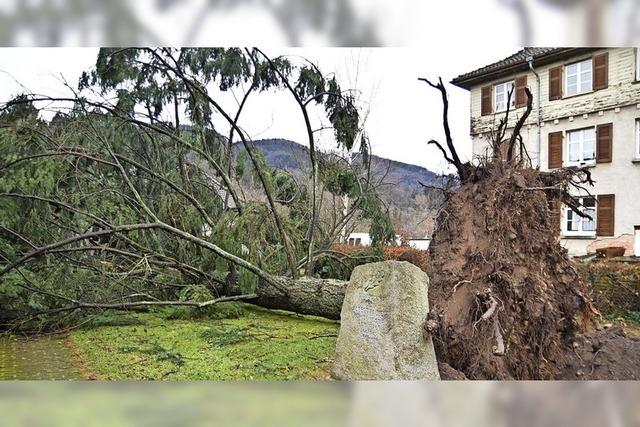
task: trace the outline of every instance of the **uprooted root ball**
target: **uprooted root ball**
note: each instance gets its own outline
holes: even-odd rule
[[[551,379],[558,375],[576,334],[587,329],[594,310],[588,297],[587,285],[558,241],[559,226],[550,210],[549,192],[536,190],[549,185],[550,175],[530,168],[508,167],[490,163],[477,171],[481,173],[450,192],[439,214],[430,250],[429,274],[431,281],[429,295],[432,308],[429,323],[439,362],[448,365],[471,379]]]

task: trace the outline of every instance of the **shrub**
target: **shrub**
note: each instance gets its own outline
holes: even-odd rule
[[[640,263],[627,263],[611,261],[602,261],[598,260],[580,265],[580,269],[591,285],[594,302],[597,308],[603,313],[626,317],[628,313],[640,313]]]

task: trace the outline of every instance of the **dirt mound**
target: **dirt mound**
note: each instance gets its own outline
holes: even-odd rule
[[[432,310],[425,329],[432,334],[439,362],[447,364],[470,379],[552,379],[558,376],[577,333],[586,331],[591,325],[591,316],[594,310],[588,297],[588,287],[563,248],[558,243],[559,226],[550,210],[548,192],[535,190],[549,187],[551,176],[529,168],[511,167],[496,161],[475,170],[476,177],[465,180],[460,187],[447,193],[445,203],[439,213],[429,255],[428,273],[431,280],[429,291]]]
[[[443,379],[464,376],[469,379],[556,379],[577,366],[575,356],[582,362],[587,355],[607,357],[608,362],[593,369],[593,375],[601,371],[603,377],[632,378],[634,365],[639,366],[636,358],[627,366],[623,361],[616,367],[616,350],[633,353],[636,343],[619,334],[595,334],[594,314],[598,313],[591,300],[588,286],[559,242],[560,221],[559,208],[561,202],[579,216],[588,217],[577,194],[584,194],[594,182],[587,167],[567,167],[545,172],[533,168],[521,132],[532,110],[534,96],[525,87],[526,108],[515,121],[511,135],[506,136],[510,125],[509,108],[500,119],[496,128],[486,135],[488,145],[486,154],[463,164],[455,148],[449,125],[447,92],[441,78],[435,83],[425,78],[419,78],[440,93],[443,106],[443,128],[447,144],[432,140],[428,142],[438,148],[447,162],[456,169],[457,188],[444,191],[445,200],[437,216],[427,267],[431,281],[429,289],[430,313],[424,324],[425,333],[432,336]],[[592,337],[580,343],[580,336]]]
[[[573,345],[573,351],[567,355],[566,364],[558,378],[566,380],[575,380],[579,379],[590,380],[640,380],[640,337],[628,334],[621,326],[611,328],[593,332],[587,335],[578,337]]]
[[[439,363],[438,366],[441,380],[467,380],[466,376],[462,372],[455,369],[446,363]]]

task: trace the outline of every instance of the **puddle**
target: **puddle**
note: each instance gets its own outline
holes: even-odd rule
[[[61,337],[49,337],[21,338],[9,336],[0,336],[0,380],[66,380],[83,379],[80,370],[73,364],[70,350],[64,346]]]

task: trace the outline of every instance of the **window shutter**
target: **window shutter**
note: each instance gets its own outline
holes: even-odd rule
[[[596,90],[606,89],[608,86],[608,53],[607,52],[600,54],[593,56],[593,89]]]
[[[562,167],[562,150],[563,134],[560,130],[560,132],[555,132],[549,133],[548,138],[548,168],[558,168]]]
[[[492,113],[492,86],[486,86],[481,88],[481,115],[488,115]]]
[[[596,148],[596,163],[608,163],[612,162],[612,123],[607,124],[602,124],[597,126],[596,135],[597,139]]]
[[[611,194],[612,195],[597,195],[597,235],[602,236],[614,236],[615,201],[615,195]]]
[[[527,102],[527,96],[525,90],[527,83],[527,76],[522,76],[515,79],[515,107],[518,108],[526,106]]]
[[[557,100],[562,98],[562,66],[558,66],[549,70],[549,101]]]

